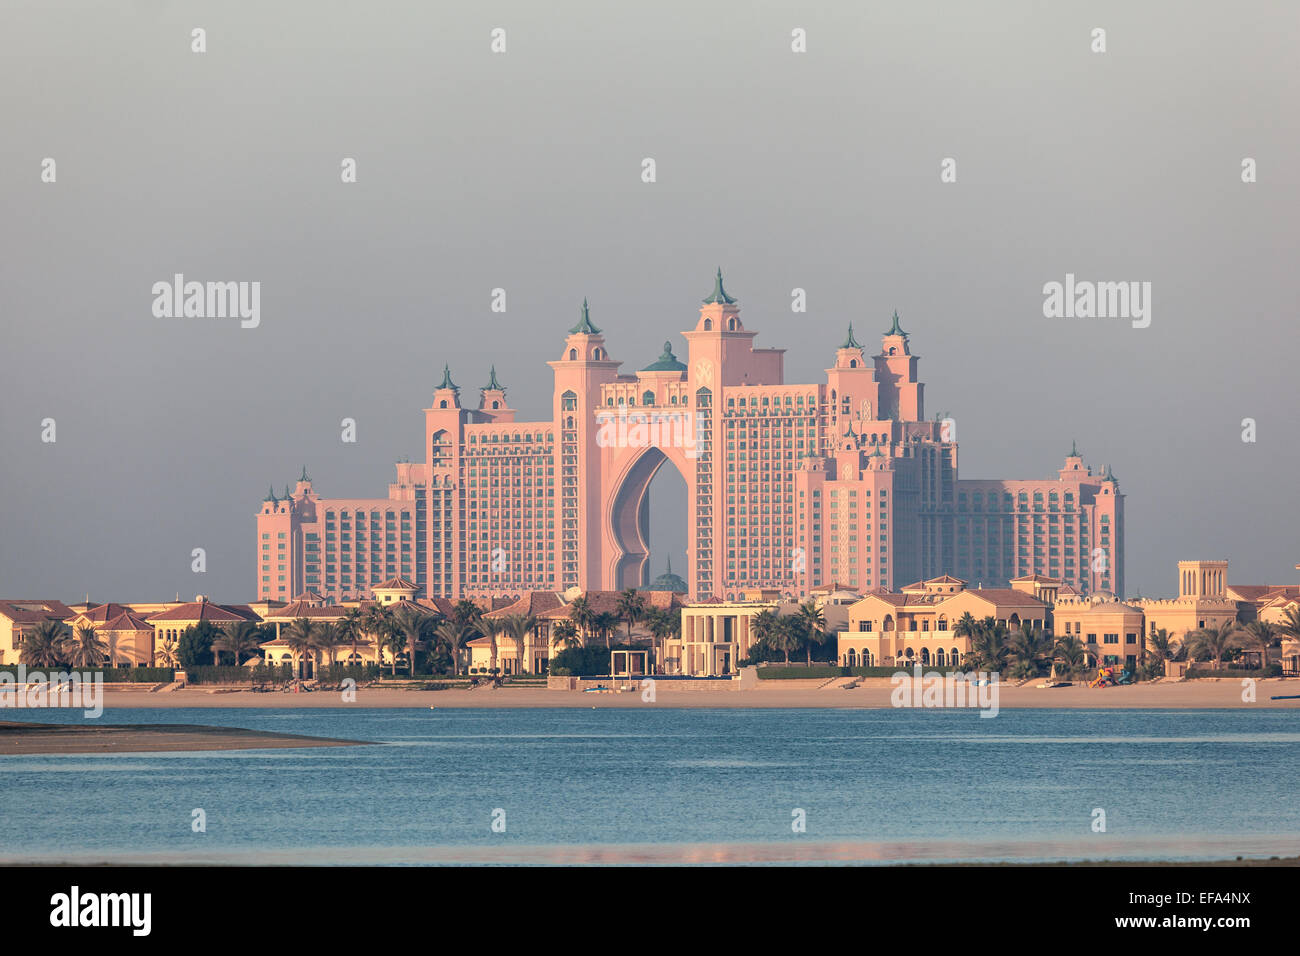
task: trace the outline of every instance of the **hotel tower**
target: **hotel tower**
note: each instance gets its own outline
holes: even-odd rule
[[[926,420],[917,358],[896,313],[871,357],[850,327],[821,384],[785,384],[782,348],[758,348],[719,272],[678,359],[669,341],[659,358],[634,373],[622,372],[585,304],[550,365],[554,376],[552,407],[546,421],[520,421],[493,369],[471,403],[446,367],[425,414],[421,461],[399,462],[386,498],[319,498],[305,469],[294,488],[268,494],[257,516],[257,598],[288,600],[309,589],[335,600],[368,595],[371,587],[394,576],[410,578],[430,596],[515,596],[528,592],[639,587],[649,583],[649,485],[664,465],[678,469],[688,486],[688,513],[655,518],[683,521],[688,529],[688,587],[693,600],[767,588],[798,597],[826,583],[857,591],[894,588],[950,572],[976,586],[1006,586],[1010,579],[1035,573],[1059,579],[1082,594],[1104,591],[1123,597],[1123,496],[1110,469],[1096,476],[1073,448],[1055,478],[1039,480],[958,480],[958,451],[949,420]]]

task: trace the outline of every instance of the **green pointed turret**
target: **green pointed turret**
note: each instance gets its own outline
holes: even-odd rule
[[[1072,457],[1078,457],[1077,444],[1077,440],[1072,439],[1072,449],[1070,455]]]
[[[893,320],[891,329],[884,333],[886,336],[897,335],[905,338],[909,335],[901,328],[899,316],[895,309],[892,318]]]
[[[593,325],[589,316],[589,309],[587,299],[584,297],[581,313],[581,318],[577,325],[569,330],[569,334],[601,334],[601,330]]]
[[[310,481],[305,464],[302,469],[299,481],[306,482]]]
[[[726,293],[723,284],[721,269],[718,268],[715,281],[715,287],[711,296],[702,301],[705,304],[734,304],[737,300]]]
[[[490,380],[488,384],[483,387],[482,391],[494,390],[504,392],[505,390],[503,386],[499,384],[496,377],[494,364],[490,370]]]
[[[848,334],[846,339],[840,348],[852,348],[861,349],[862,347],[856,340],[854,335],[852,323],[850,323],[848,327]]]
[[[288,484],[286,484],[285,489],[284,496],[284,500],[288,500],[292,498],[292,492]]]
[[[268,495],[264,499],[264,501],[269,501],[277,504],[279,499],[274,495],[273,486],[268,486]]]
[[[451,389],[458,392],[459,388],[451,378],[449,370],[449,364],[444,364],[444,375],[441,383],[437,387],[440,389]]]
[[[1113,481],[1117,481],[1112,471],[1111,466],[1107,464],[1103,478],[1105,480]]]

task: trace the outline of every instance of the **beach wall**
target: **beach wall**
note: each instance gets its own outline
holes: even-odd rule
[[[742,689],[740,678],[677,678],[660,676],[654,678],[656,690],[669,691],[702,692],[730,691]],[[547,686],[549,690],[578,691],[600,688],[608,689],[630,687],[636,692],[642,690],[641,677],[626,679],[566,677],[548,676]]]

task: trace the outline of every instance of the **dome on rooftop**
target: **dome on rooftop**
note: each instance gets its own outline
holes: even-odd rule
[[[653,363],[646,367],[641,371],[668,371],[683,372],[687,371],[687,366],[676,358],[671,349],[671,343],[666,341],[662,355]]]
[[[686,582],[679,576],[671,572],[671,561],[668,560],[666,572],[655,579],[649,587],[644,590],[653,591],[665,591],[679,593],[685,593],[689,590]]]

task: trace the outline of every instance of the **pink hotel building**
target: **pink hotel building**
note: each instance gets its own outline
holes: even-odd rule
[[[516,596],[527,592],[640,587],[649,583],[649,485],[665,463],[681,472],[688,489],[688,557],[689,598],[699,600],[766,588],[799,597],[826,583],[865,593],[949,573],[977,585],[1005,587],[1012,578],[1036,572],[1056,578],[1083,594],[1107,591],[1123,597],[1123,497],[1110,470],[1095,476],[1073,449],[1055,478],[1043,480],[958,480],[958,447],[939,420],[925,421],[918,363],[896,313],[874,357],[849,332],[820,384],[784,384],[783,349],[757,348],[719,274],[687,339],[684,363],[666,345],[659,359],[634,374],[621,373],[585,305],[555,361],[552,411],[548,421],[519,421],[493,371],[474,408],[465,406],[447,368],[424,415],[423,461],[401,463],[385,498],[320,498],[304,470],[294,490],[267,496],[257,517],[257,598],[287,600],[310,588],[333,600],[367,596],[371,587],[395,575],[411,578],[430,596]]]

